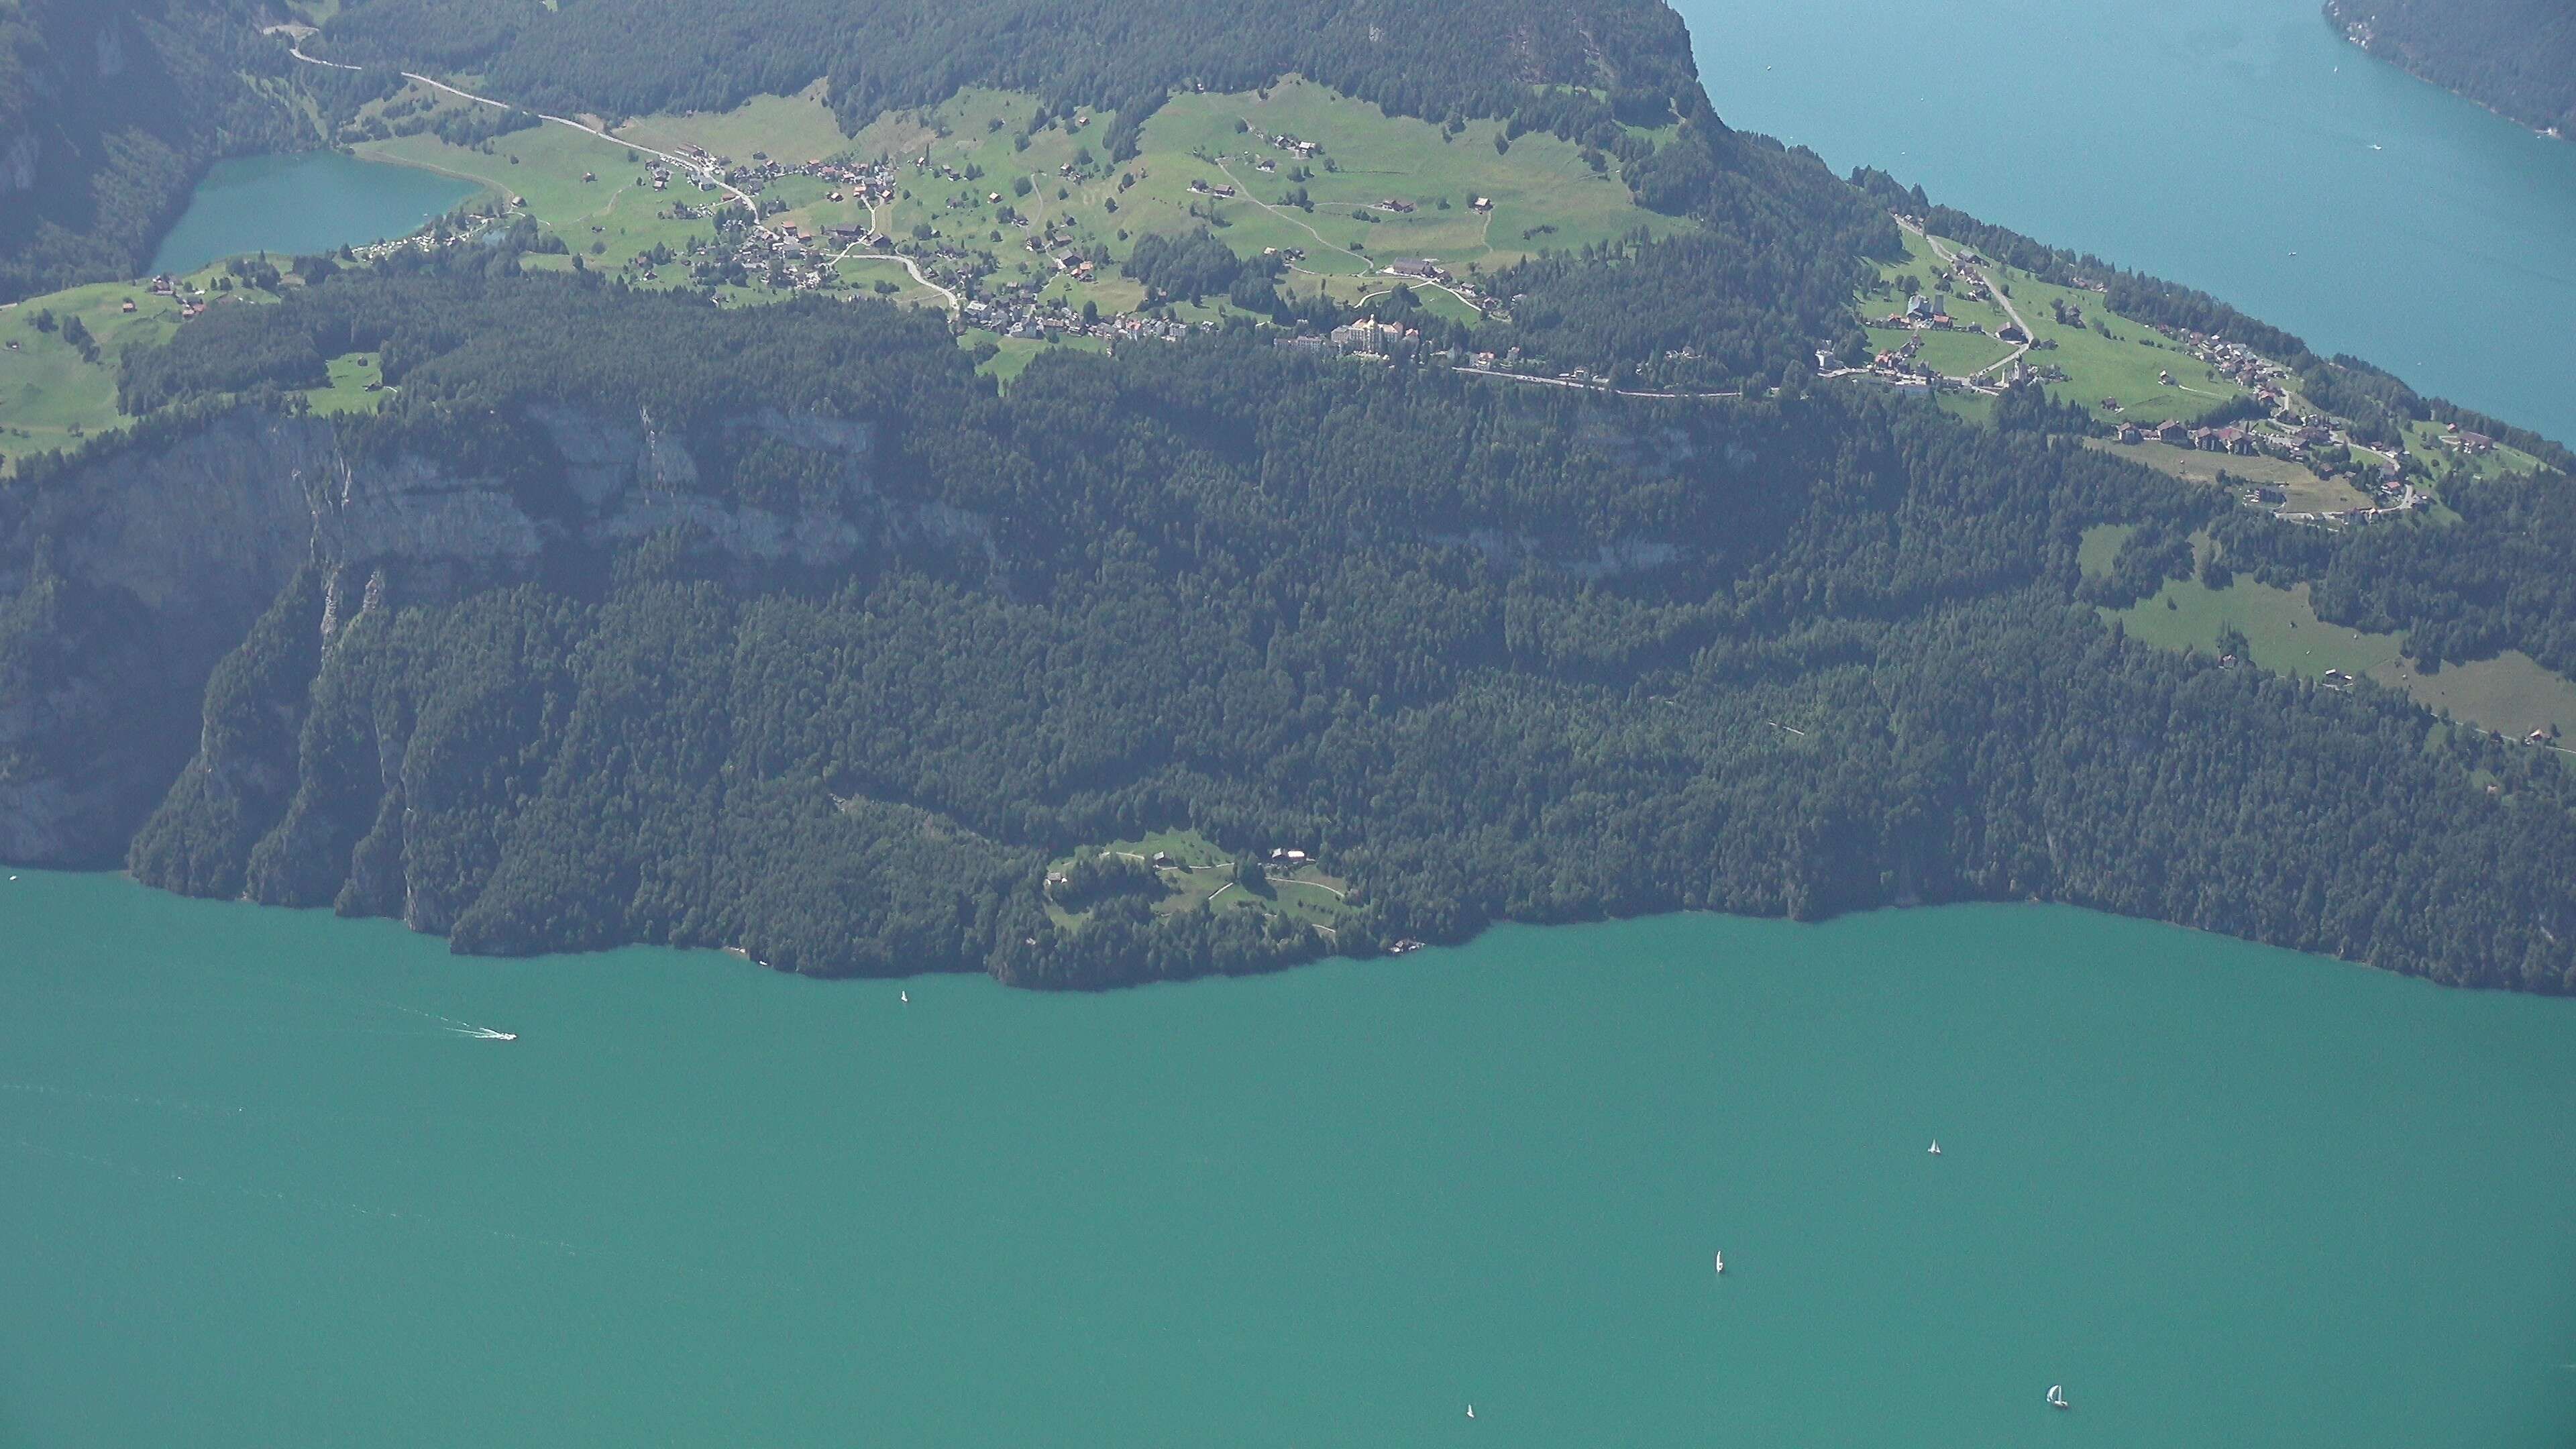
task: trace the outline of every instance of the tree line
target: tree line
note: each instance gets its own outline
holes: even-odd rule
[[[925,0],[855,6],[811,0],[591,0],[544,9],[514,0],[354,0],[328,24],[319,42],[336,61],[476,72],[501,96],[547,111],[602,110],[624,114],[729,108],[758,93],[795,94],[820,78],[847,132],[886,110],[934,106],[968,84],[1037,91],[1052,111],[1084,106],[1115,110],[1111,155],[1132,154],[1134,131],[1176,85],[1248,90],[1295,71],[1399,113],[1436,120],[1513,115],[1540,85],[1597,88],[1604,73],[1620,78],[1611,96],[1591,99],[1584,114],[1662,117],[1696,87],[1682,21],[1656,0],[1582,0],[1566,6],[1441,0],[1388,8],[1358,0],[1266,0],[1219,4],[1204,0]]]
[[[1501,387],[1434,368],[1357,368],[1280,352],[1248,334],[1037,360],[1005,396],[974,375],[936,320],[867,301],[728,312],[687,297],[461,267],[345,272],[206,338],[228,357],[282,360],[379,345],[403,384],[382,412],[339,425],[351,464],[495,480],[558,539],[533,575],[476,587],[416,580],[400,559],[319,559],[203,685],[131,700],[138,715],[203,702],[167,727],[169,792],[134,832],[130,868],[171,889],[399,916],[471,950],[517,952],[641,941],[734,946],[777,967],[826,974],[979,968],[1021,985],[1084,986],[1277,965],[1402,938],[1457,939],[1497,919],[1558,921],[1686,907],[1811,917],[1898,901],[2046,898],[2175,921],[2455,981],[2559,991],[2576,984],[2571,776],[2368,686],[2347,693],[2132,643],[2099,618],[2191,565],[2186,536],[2232,517],[2224,500],[2064,440],[2036,406],[2007,427],[1971,428],[1925,404],[1839,387],[1715,405]],[[1043,864],[1088,843],[1187,825],[1239,854],[1296,844],[1362,887],[1339,939],[1249,914],[1155,917],[1143,895],[1112,891],[1078,930],[1047,916]],[[869,540],[846,566],[738,568],[705,522],[593,545],[555,424],[648,415],[720,515],[839,520]],[[21,607],[0,622],[0,656],[69,668],[130,610]],[[262,384],[197,352],[187,326],[155,388],[186,407]],[[765,411],[867,425],[857,451],[743,425]],[[2137,525],[2109,580],[2083,579],[2076,544],[2099,522]],[[937,508],[945,542],[885,526],[897,508]],[[42,486],[77,490],[108,474],[65,464]]]

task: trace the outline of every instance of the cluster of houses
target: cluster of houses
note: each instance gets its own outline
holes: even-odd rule
[[[166,274],[154,276],[149,283],[149,290],[152,295],[171,298],[180,302],[179,316],[182,320],[191,319],[203,313],[209,304],[204,300],[205,292],[197,288],[190,296],[180,296],[176,279]],[[129,299],[122,305],[121,312],[130,313],[137,311],[136,303]]]
[[[2282,396],[2281,381],[2288,376],[2288,368],[2263,357],[2242,344],[2215,335],[2168,327],[2156,329],[2168,339],[2183,346],[2194,359],[2208,365],[2216,376],[2266,396],[2274,406]]]
[[[437,226],[411,236],[352,248],[350,254],[359,262],[373,262],[408,250],[430,255],[445,247],[459,246],[475,240],[489,223],[489,218],[478,218],[462,232],[448,233]],[[520,199],[513,197],[513,205],[520,204]]]
[[[2320,420],[2303,417],[2267,430],[2254,427],[2192,427],[2179,421],[2142,425],[2123,421],[2113,426],[2112,437],[2122,443],[2158,442],[2179,447],[2243,457],[2268,456],[2304,462],[2315,449],[2346,441]],[[2280,512],[2284,521],[2357,524],[2410,513],[2433,501],[2405,478],[2402,453],[2384,458],[2375,477],[2360,480],[2380,500],[2374,505],[2322,512]],[[2245,488],[2244,500],[2248,505],[2278,510],[2289,501],[2282,487],[2258,483]]]
[[[2116,424],[2112,432],[2115,441],[2125,444],[2155,442],[2202,451],[2225,453],[2238,456],[2257,456],[2262,450],[2251,431],[2233,426],[2214,428],[2192,427],[2178,420],[2169,420],[2159,423],[2142,425],[2125,421]]]
[[[1322,153],[1323,149],[1320,143],[1302,140],[1292,135],[1291,134],[1264,135],[1262,139],[1275,149],[1291,153],[1302,160],[1309,160]]]
[[[1399,278],[1438,285],[1482,314],[1493,315],[1500,305],[1496,299],[1481,292],[1475,284],[1458,278],[1433,258],[1398,258],[1383,270]]]
[[[1877,320],[1877,325],[1896,328],[1947,330],[1956,324],[1931,294],[1919,292],[1910,298],[1905,308]]]
[[[1027,251],[1048,261],[1060,272],[1086,282],[1094,279],[1096,268],[1095,258],[1085,257],[1078,249],[1076,237],[1069,231],[1064,231],[1050,225],[1029,238],[1024,244]],[[1026,230],[1026,221],[1023,217],[1018,224]]]
[[[1381,356],[1390,357],[1410,355],[1419,349],[1421,342],[1420,330],[1367,318],[1333,329],[1329,336],[1332,345],[1346,355]]]
[[[791,175],[823,180],[833,188],[828,195],[832,202],[852,201],[865,206],[883,205],[895,196],[897,168],[888,162],[865,163],[831,162],[816,158],[794,166],[757,151],[749,163],[737,164],[733,157],[711,153],[692,144],[678,147],[683,169],[678,175],[670,162],[655,157],[637,179],[637,184],[660,192],[678,179],[712,192],[726,185],[755,198],[771,183]],[[926,154],[911,163],[916,173],[936,173],[952,181],[965,179],[954,167],[932,164]],[[584,181],[596,179],[585,173]]]
[[[1273,338],[1273,345],[1280,350],[1319,356],[1379,360],[1413,356],[1422,346],[1419,331],[1364,318],[1354,323],[1332,329],[1327,335],[1301,333]]]
[[[993,298],[971,298],[963,303],[962,311],[969,324],[1008,337],[1030,340],[1089,338],[1115,345],[1130,341],[1176,341],[1196,330],[1214,330],[1214,322],[1191,323],[1130,314],[1087,321],[1061,300],[1008,294]]]

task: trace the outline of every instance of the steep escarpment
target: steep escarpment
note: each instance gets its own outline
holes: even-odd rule
[[[12,859],[41,864],[94,865],[116,860],[187,754],[194,735],[194,704],[208,674],[282,590],[308,556],[316,486],[337,454],[328,426],[303,420],[240,413],[154,444],[115,450],[87,466],[10,492],[0,510],[0,586],[14,597],[0,624],[0,846]]]
[[[1017,985],[1087,986],[1243,969],[1522,921],[1697,908],[1810,917],[1895,902],[2041,897],[2156,917],[2460,981],[2561,991],[2576,983],[2576,779],[2547,755],[2444,726],[2394,692],[2337,689],[2139,646],[2101,622],[2184,567],[2225,501],[2050,435],[2047,407],[2004,407],[1990,430],[1866,391],[1707,404],[1505,386],[1429,367],[1335,367],[1240,334],[1039,360],[1000,396],[932,320],[873,303],[797,303],[753,314],[570,281],[447,274],[345,278],[172,347],[155,374],[183,407],[270,382],[227,361],[295,353],[248,333],[279,328],[322,354],[374,349],[396,390],[382,412],[332,425],[250,409],[37,474],[4,539],[11,591],[0,651],[13,851],[97,855],[122,833],[137,874],[176,889],[396,917],[474,951],[523,952],[644,941],[737,947],[777,967],[827,974],[980,968]],[[1237,862],[1225,881],[1104,866],[1050,895],[1047,862],[1177,828]],[[187,507],[191,478],[247,499],[194,535],[141,516]],[[1243,862],[1274,848],[1324,865],[1295,891]],[[61,802],[112,777],[117,793],[77,842]],[[2100,578],[2078,570],[2079,542],[2107,523],[2126,537]]]
[[[369,608],[434,605],[530,581],[598,575],[616,550],[651,540],[738,583],[774,582],[854,565],[868,551],[923,549],[983,555],[988,525],[968,511],[889,505],[870,480],[871,428],[862,422],[764,412],[720,421],[717,432],[751,450],[774,443],[826,462],[837,496],[785,513],[706,494],[691,455],[639,417],[532,408],[531,433],[557,460],[555,489],[534,504],[506,478],[462,473],[418,453],[352,454],[329,422],[243,409],[53,473],[9,498],[0,522],[0,587],[12,596],[0,669],[0,851],[26,863],[95,864],[118,857],[155,801],[163,808],[134,856],[144,878],[194,893],[239,893],[248,841],[205,858],[161,851],[169,820],[215,809],[255,820],[283,802],[305,694],[327,645]],[[183,727],[202,692],[207,704],[201,730]],[[250,824],[211,832],[231,840]]]

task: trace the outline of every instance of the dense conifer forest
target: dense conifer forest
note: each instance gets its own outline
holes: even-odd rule
[[[524,237],[357,267],[311,259],[275,304],[219,306],[119,367],[131,434],[22,464],[0,510],[0,792],[58,802],[102,775],[131,785],[85,797],[90,856],[177,891],[397,917],[479,952],[654,942],[721,946],[817,975],[979,968],[1018,985],[1097,987],[1460,937],[1487,925],[1698,907],[1803,917],[1911,901],[2051,899],[2153,917],[2470,984],[2576,989],[2576,773],[2364,682],[2338,689],[2136,643],[2103,617],[2195,567],[2194,536],[2274,583],[2309,582],[2323,618],[2398,632],[2426,665],[2513,648],[2576,669],[2565,478],[2452,487],[2446,525],[2302,530],[2079,444],[2083,415],[2021,388],[1974,426],[1919,400],[1813,376],[1817,347],[1856,348],[1849,298],[1899,244],[1891,209],[2047,278],[2098,281],[2124,316],[2235,337],[2283,359],[2362,435],[2428,417],[2478,428],[2563,469],[2576,457],[2191,293],[1948,211],[1877,172],[1835,178],[1810,154],[1725,127],[1696,86],[1679,20],[1655,3],[1145,7],[1003,0],[949,7],[639,0],[349,0],[316,44],[375,70],[323,78],[325,112],[364,97],[395,63],[473,70],[515,101],[573,110],[715,107],[826,77],[845,124],[985,82],[1143,118],[1177,85],[1253,86],[1295,69],[1401,112],[1555,132],[1689,231],[1542,257],[1496,279],[1509,319],[1432,325],[1409,358],[1366,366],[1279,348],[1250,319],[1101,356],[1054,349],[1002,391],[937,313],[815,297],[753,309],[518,266]],[[248,608],[175,608],[102,526],[180,476],[294,501],[254,525],[198,497],[233,555],[304,561],[262,574]],[[1159,910],[1154,887],[1087,848],[1186,828],[1238,860],[1295,847],[1349,886],[1329,933],[1267,911]],[[1187,233],[1146,239],[1118,262],[1157,293],[1280,308],[1271,266]],[[1524,347],[1635,383],[1744,392],[1723,400],[1615,396],[1457,374],[1431,347]],[[299,397],[351,353],[373,357],[383,406],[321,422]],[[2128,530],[2108,566],[2084,572],[2079,546],[2101,524]],[[1049,899],[1050,862],[1084,861]]]
[[[207,164],[223,154],[290,146],[309,139],[293,114],[264,91],[283,91],[291,64],[279,44],[258,33],[269,8],[250,0],[0,0],[0,303],[76,282],[137,275]]]
[[[504,257],[476,267],[344,274],[133,360],[127,384],[188,411],[297,381],[320,354],[380,348],[397,400],[337,426],[353,468],[487,480],[544,525],[544,556],[515,577],[469,578],[401,554],[318,562],[292,579],[202,689],[202,723],[170,732],[169,791],[133,829],[130,868],[173,890],[400,916],[472,950],[512,952],[644,940],[738,947],[781,968],[827,973],[983,968],[1018,984],[1096,986],[1463,935],[1488,923],[1706,907],[1806,917],[1903,901],[2046,898],[2142,914],[2466,982],[2556,990],[2575,984],[2574,777],[2549,756],[2442,726],[2395,693],[2338,690],[2129,643],[2098,617],[2191,565],[2182,537],[2225,514],[2225,500],[2048,435],[2046,411],[1972,428],[1924,404],[1835,388],[1744,403],[1662,403],[1506,387],[1431,368],[1361,369],[1279,353],[1248,328],[1187,343],[1043,358],[1001,396],[930,316],[863,301],[744,311],[573,279],[511,276]],[[1082,844],[1186,825],[1240,854],[1294,844],[1355,884],[1337,939],[1251,913],[1154,916],[1141,896],[1115,893],[1072,930],[1048,918],[1041,867]],[[647,419],[706,511],[622,541],[591,542],[562,418]],[[44,575],[43,499],[101,476],[76,460],[40,471],[9,532],[34,581],[0,631],[13,696],[83,667],[67,632],[114,630],[115,600],[68,610]],[[720,537],[754,512],[847,524],[877,542],[830,566],[745,566]],[[2078,573],[2077,540],[2104,521],[2137,525],[2107,577]],[[770,415],[864,425],[864,449],[784,442]],[[69,715],[45,749],[80,751],[94,722]],[[945,532],[906,536],[871,521],[936,514]],[[105,693],[98,718],[164,705]]]
[[[2576,11],[2561,0],[2327,0],[2326,14],[2369,51],[2526,125],[2576,134]]]
[[[1560,6],[1509,0],[1236,0],[907,0],[865,5],[819,5],[810,0],[584,0],[551,8],[505,0],[353,0],[327,29],[322,42],[334,59],[361,64],[426,64],[479,74],[502,96],[542,109],[644,113],[669,109],[725,109],[757,93],[792,93],[827,78],[833,105],[852,131],[887,108],[930,106],[969,84],[1037,91],[1055,109],[1078,104],[1116,109],[1126,138],[1176,84],[1247,90],[1293,70],[1398,113],[1427,117],[1509,115],[1539,106],[1530,88],[1569,84],[1608,90],[1597,112],[1654,125],[1698,90],[1682,20],[1657,0],[1580,0]]]

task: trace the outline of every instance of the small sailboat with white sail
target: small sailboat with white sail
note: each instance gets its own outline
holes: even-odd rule
[[[2070,1409],[2071,1405],[2066,1396],[2062,1385],[2052,1385],[2048,1391],[2047,1402],[2050,1407],[2060,1410]]]
[[[1942,1150],[1936,1138],[1931,1143],[1927,1150],[1927,1155],[1937,1156],[1942,1155]]]
[[[1713,1260],[1714,1274],[1723,1275],[1726,1270],[1722,1250],[1714,1254]]]

